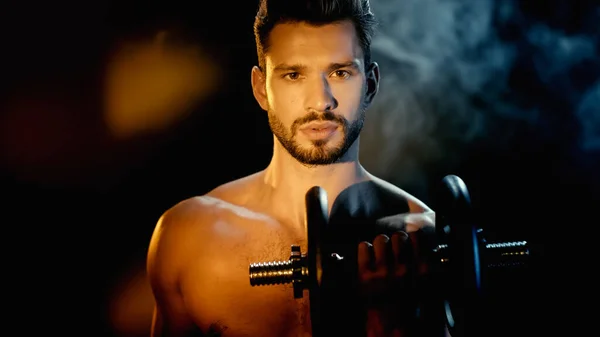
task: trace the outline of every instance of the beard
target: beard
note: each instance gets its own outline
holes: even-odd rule
[[[344,117],[330,112],[320,113],[312,112],[294,121],[288,130],[273,111],[269,110],[268,115],[269,125],[272,132],[277,139],[291,156],[303,165],[310,166],[326,165],[339,162],[359,136],[364,124],[365,114],[366,109],[361,108],[358,118],[356,120],[350,121]],[[330,140],[313,140],[308,148],[301,145],[297,142],[296,137],[299,127],[313,121],[328,121],[338,123],[343,139],[336,144],[330,144]]]

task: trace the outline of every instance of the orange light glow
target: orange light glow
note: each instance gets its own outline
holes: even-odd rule
[[[130,41],[120,44],[114,53],[106,69],[105,94],[105,121],[112,134],[118,138],[126,138],[138,133],[159,131],[169,127],[183,118],[194,105],[217,89],[219,79],[217,65],[204,54],[199,46],[187,44],[175,46],[166,42],[167,32],[159,32],[153,41],[146,42]]]

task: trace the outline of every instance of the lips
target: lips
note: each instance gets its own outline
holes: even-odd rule
[[[336,123],[332,122],[311,122],[300,128],[301,131],[318,131],[330,129],[336,129],[338,125]]]
[[[300,131],[308,138],[312,140],[320,140],[328,138],[334,134],[337,130],[338,124],[331,122],[312,122],[307,124],[300,128]]]

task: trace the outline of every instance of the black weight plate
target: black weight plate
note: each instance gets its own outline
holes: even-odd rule
[[[470,328],[476,326],[479,301],[482,289],[482,272],[481,249],[475,224],[473,218],[470,194],[464,181],[456,175],[447,175],[442,181],[442,186],[438,196],[438,205],[436,211],[436,226],[439,235],[443,235],[447,241],[449,262],[446,271],[445,277],[447,281],[446,288],[446,314],[450,331],[457,337],[471,336]]]
[[[311,323],[312,327],[312,335],[316,337],[324,336],[324,318],[322,314],[322,307],[321,303],[322,295],[321,293],[322,269],[323,262],[322,257],[323,249],[322,245],[324,241],[323,234],[328,222],[328,203],[326,191],[318,185],[310,189],[306,194],[305,198],[306,206],[306,230],[308,243],[307,252],[308,282],[307,286],[309,293]]]

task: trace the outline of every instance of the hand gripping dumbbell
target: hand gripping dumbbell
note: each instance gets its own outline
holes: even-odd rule
[[[526,267],[529,261],[529,248],[526,241],[488,243],[483,236],[483,230],[475,225],[471,208],[470,194],[464,182],[457,175],[447,175],[442,181],[441,190],[438,195],[438,205],[435,222],[437,245],[432,251],[435,263],[434,269],[441,280],[435,284],[444,284],[443,299],[443,307],[446,324],[453,337],[470,335],[465,328],[473,319],[472,314],[477,312],[479,300],[485,287],[486,270],[506,270],[516,267]],[[318,336],[324,320],[321,313],[322,283],[323,271],[329,264],[344,258],[336,254],[324,255],[323,231],[328,223],[326,191],[316,185],[305,194],[307,251],[302,253],[299,245],[292,245],[289,260],[252,263],[249,267],[250,285],[255,286],[285,284],[292,283],[295,298],[303,297],[304,290],[308,290],[313,336]]]

